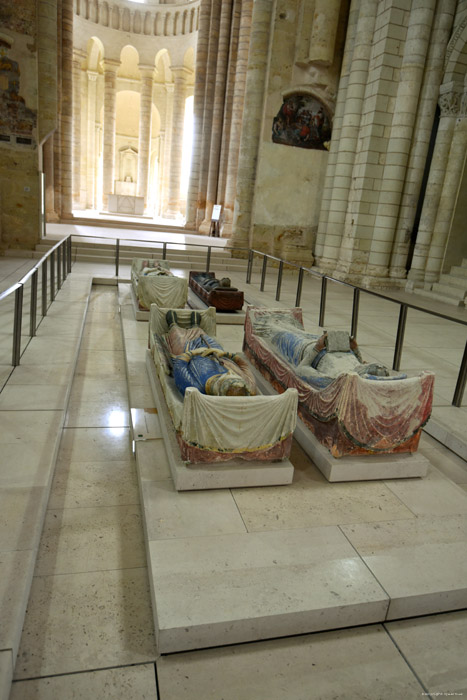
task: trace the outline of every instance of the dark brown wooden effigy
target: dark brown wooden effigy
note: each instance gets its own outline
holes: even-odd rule
[[[244,301],[244,297],[243,292],[233,287],[227,288],[219,288],[212,290],[207,290],[197,281],[196,277],[201,275],[208,276],[213,280],[215,277],[215,272],[210,272],[190,271],[189,280],[189,286],[196,295],[207,305],[215,307],[217,311],[238,311],[242,309]]]

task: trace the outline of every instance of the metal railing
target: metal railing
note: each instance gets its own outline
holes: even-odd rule
[[[205,271],[210,272],[212,249],[229,253],[233,251],[244,254],[246,262],[246,283],[251,284],[255,256],[261,259],[261,268],[259,290],[264,292],[269,261],[277,265],[277,277],[275,299],[280,302],[284,268],[297,273],[297,282],[294,306],[300,306],[305,275],[321,280],[318,326],[324,327],[326,308],[328,283],[338,284],[351,289],[353,293],[350,335],[356,336],[358,327],[361,293],[379,298],[399,306],[399,315],[392,366],[395,371],[400,370],[408,310],[411,309],[459,324],[467,326],[467,319],[455,318],[451,315],[423,307],[418,304],[399,300],[387,294],[354,285],[321,273],[315,270],[289,262],[258,250],[206,244],[160,242],[89,235],[75,236],[71,234],[51,248],[41,259],[19,282],[0,294],[0,302],[10,294],[15,293],[12,364],[16,366],[19,362],[21,354],[21,335],[24,285],[31,277],[30,321],[29,336],[34,337],[37,327],[38,277],[41,267],[42,317],[46,316],[48,305],[47,285],[50,285],[50,302],[54,299],[57,291],[71,269],[72,239],[101,239],[115,248],[115,277],[119,276],[122,252],[122,242],[127,241],[136,253],[138,247],[133,244],[161,251],[162,260],[167,260],[169,251],[198,248],[206,250]],[[461,406],[467,380],[467,341],[458,374],[452,405],[457,407]]]
[[[259,257],[261,266],[260,291],[264,292],[266,271],[268,260],[279,262],[277,277],[276,294],[276,301],[280,301],[280,296],[284,265],[298,272],[297,279],[295,306],[300,306],[305,274],[321,280],[321,285],[318,326],[324,327],[326,304],[327,286],[329,282],[345,286],[353,290],[353,298],[350,335],[355,337],[357,333],[361,293],[367,294],[398,305],[399,309],[399,315],[392,367],[396,371],[400,370],[407,316],[408,310],[411,309],[465,326],[467,326],[467,319],[458,319],[448,314],[423,307],[416,303],[403,302],[383,293],[354,285],[296,264],[290,263],[258,250],[250,249],[248,253],[248,260],[246,278],[246,283],[250,285],[255,255]],[[466,342],[451,405],[457,407],[461,406],[467,381],[467,341]]]
[[[57,243],[16,283],[0,293],[0,304],[10,296],[14,294],[14,302],[11,365],[17,367],[20,363],[20,358],[31,338],[35,336],[40,322],[47,314],[48,309],[71,269],[71,236],[68,236]],[[29,313],[29,327],[26,336],[27,342],[23,343],[23,317],[25,313],[25,290],[29,291],[30,282],[30,297],[27,309]],[[41,298],[40,312],[38,315],[39,297],[39,274],[40,272]]]

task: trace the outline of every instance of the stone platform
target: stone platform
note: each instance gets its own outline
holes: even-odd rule
[[[295,470],[293,484],[283,486],[176,492],[163,440],[155,437],[158,433],[154,402],[144,383],[146,338],[128,303],[122,305],[122,323],[132,407],[151,409],[142,423],[135,413],[136,451],[152,601],[159,650],[162,654],[387,621],[467,608],[467,493],[448,479],[430,463],[426,479],[399,479],[342,483],[328,483],[310,459],[295,445],[290,456]]]

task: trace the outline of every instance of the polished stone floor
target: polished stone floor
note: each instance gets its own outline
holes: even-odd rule
[[[16,664],[11,700],[67,700],[73,698],[188,700],[301,700],[417,698],[427,693],[467,694],[467,612],[463,610],[363,626],[344,629],[160,656],[155,646],[138,485],[129,435],[129,407],[145,407],[152,400],[145,386],[144,362],[130,358],[127,368],[130,390],[128,394],[116,287],[93,287],[69,398],[60,392],[62,370],[75,339],[72,309],[65,318],[57,316],[47,335],[38,334],[33,351],[11,375],[7,350],[0,360],[7,381],[0,395],[0,426],[15,438],[27,419],[30,443],[37,446],[44,426],[52,425],[54,411],[65,408],[65,421]],[[467,463],[425,434],[420,447],[432,465],[427,479],[377,483],[328,484],[296,445],[292,454],[297,473],[292,486],[180,495],[172,491],[163,450],[151,466],[155,505],[150,535],[161,543],[179,539],[181,549],[187,537],[210,538],[217,562],[227,539],[249,532],[258,538],[258,558],[275,532],[299,546],[299,534],[308,531],[337,548],[327,529],[333,528],[366,558],[379,567],[381,579],[396,590],[408,566],[428,580],[458,575],[457,586],[465,586],[465,572],[452,567],[453,543],[443,538],[442,521],[465,533],[467,514]],[[465,328],[410,311],[401,368],[411,371],[426,368],[436,371],[435,410],[443,411],[465,431],[466,399],[461,410],[449,405],[466,337]],[[358,338],[365,357],[391,362],[398,307],[370,296],[362,300]],[[414,537],[426,547],[441,548],[453,570],[422,572],[423,562],[414,560],[410,544],[401,540],[400,523],[414,522]],[[345,287],[328,288],[326,325],[348,328],[352,298]],[[93,276],[112,276],[111,265],[77,264],[57,298],[66,299],[70,285]],[[302,297],[307,327],[316,325],[319,282],[305,280]],[[274,304],[276,271],[267,276],[264,294],[257,289],[261,269],[257,266],[250,296],[267,305]],[[227,349],[240,349],[242,327],[222,325],[217,334]],[[28,261],[0,260],[0,278],[24,273]],[[284,278],[280,305],[294,305],[296,278]],[[145,344],[147,325],[134,324],[132,353]],[[13,454],[24,470],[38,457],[23,439],[24,455]],[[239,597],[243,581],[240,572],[236,591],[225,591],[225,605]],[[1,564],[13,548],[0,540]],[[0,319],[10,319],[11,309],[1,309]],[[235,282],[244,288],[244,277],[231,275]],[[7,653],[0,650],[0,675]],[[9,327],[5,320],[5,347]]]

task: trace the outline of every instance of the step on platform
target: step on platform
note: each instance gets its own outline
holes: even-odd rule
[[[151,591],[158,649],[162,654],[368,624],[467,607],[467,495],[446,479],[448,491],[455,490],[456,504],[451,514],[449,502],[442,507],[450,515],[427,516],[420,505],[430,481],[421,479],[338,484],[324,482],[310,461],[295,463],[302,481],[292,486],[177,492],[174,487],[163,439],[155,437],[162,426],[154,402],[144,412],[132,413]],[[338,507],[334,518],[326,516],[326,525],[296,527],[281,519],[303,508],[303,476],[305,472],[310,493],[322,488],[320,499],[336,498],[352,502],[351,517]],[[135,375],[137,324],[127,304],[122,326],[132,368],[128,384],[141,383],[142,375]],[[371,515],[359,509],[362,498],[371,504]],[[437,491],[429,496],[430,503],[447,497]],[[139,351],[144,358],[145,342],[141,336]],[[419,508],[412,505],[418,497]]]

